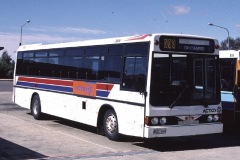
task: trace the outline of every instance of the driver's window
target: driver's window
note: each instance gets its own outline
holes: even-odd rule
[[[127,89],[139,91],[144,89],[145,87],[146,76],[147,68],[147,57],[126,57],[125,60],[124,73],[123,77],[122,88]]]

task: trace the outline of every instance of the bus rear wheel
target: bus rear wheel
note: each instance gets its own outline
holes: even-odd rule
[[[35,95],[32,100],[31,105],[31,113],[34,118],[34,119],[39,120],[40,120],[42,116],[41,109],[41,104],[40,99],[38,95]]]
[[[118,122],[116,114],[114,111],[115,110],[107,110],[105,113],[103,123],[104,132],[105,134],[108,138],[108,139],[116,141],[119,139],[118,124]]]

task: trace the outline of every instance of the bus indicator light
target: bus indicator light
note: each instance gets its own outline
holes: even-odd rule
[[[147,115],[145,118],[145,124],[148,125],[149,125],[149,117]]]
[[[157,125],[158,123],[158,119],[159,118],[155,117],[151,119],[151,124],[153,125]]]
[[[166,117],[162,117],[161,119],[160,117],[160,123],[161,125],[165,125],[167,121]]]

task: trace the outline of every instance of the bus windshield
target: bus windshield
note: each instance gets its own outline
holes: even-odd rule
[[[218,56],[194,55],[168,54],[154,53],[152,64],[151,82],[150,95],[150,104],[154,106],[168,106],[171,108],[175,106],[200,105],[208,106],[208,105],[220,103],[220,90],[218,78],[219,76],[218,71],[219,69],[217,64],[218,60]]]

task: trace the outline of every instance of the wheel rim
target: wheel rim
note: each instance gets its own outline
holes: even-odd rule
[[[116,132],[117,128],[117,121],[116,117],[112,114],[111,115],[110,114],[106,120],[106,128],[109,134],[114,134]]]
[[[39,106],[39,102],[36,100],[35,99],[33,106],[33,112],[36,116],[38,114]]]

